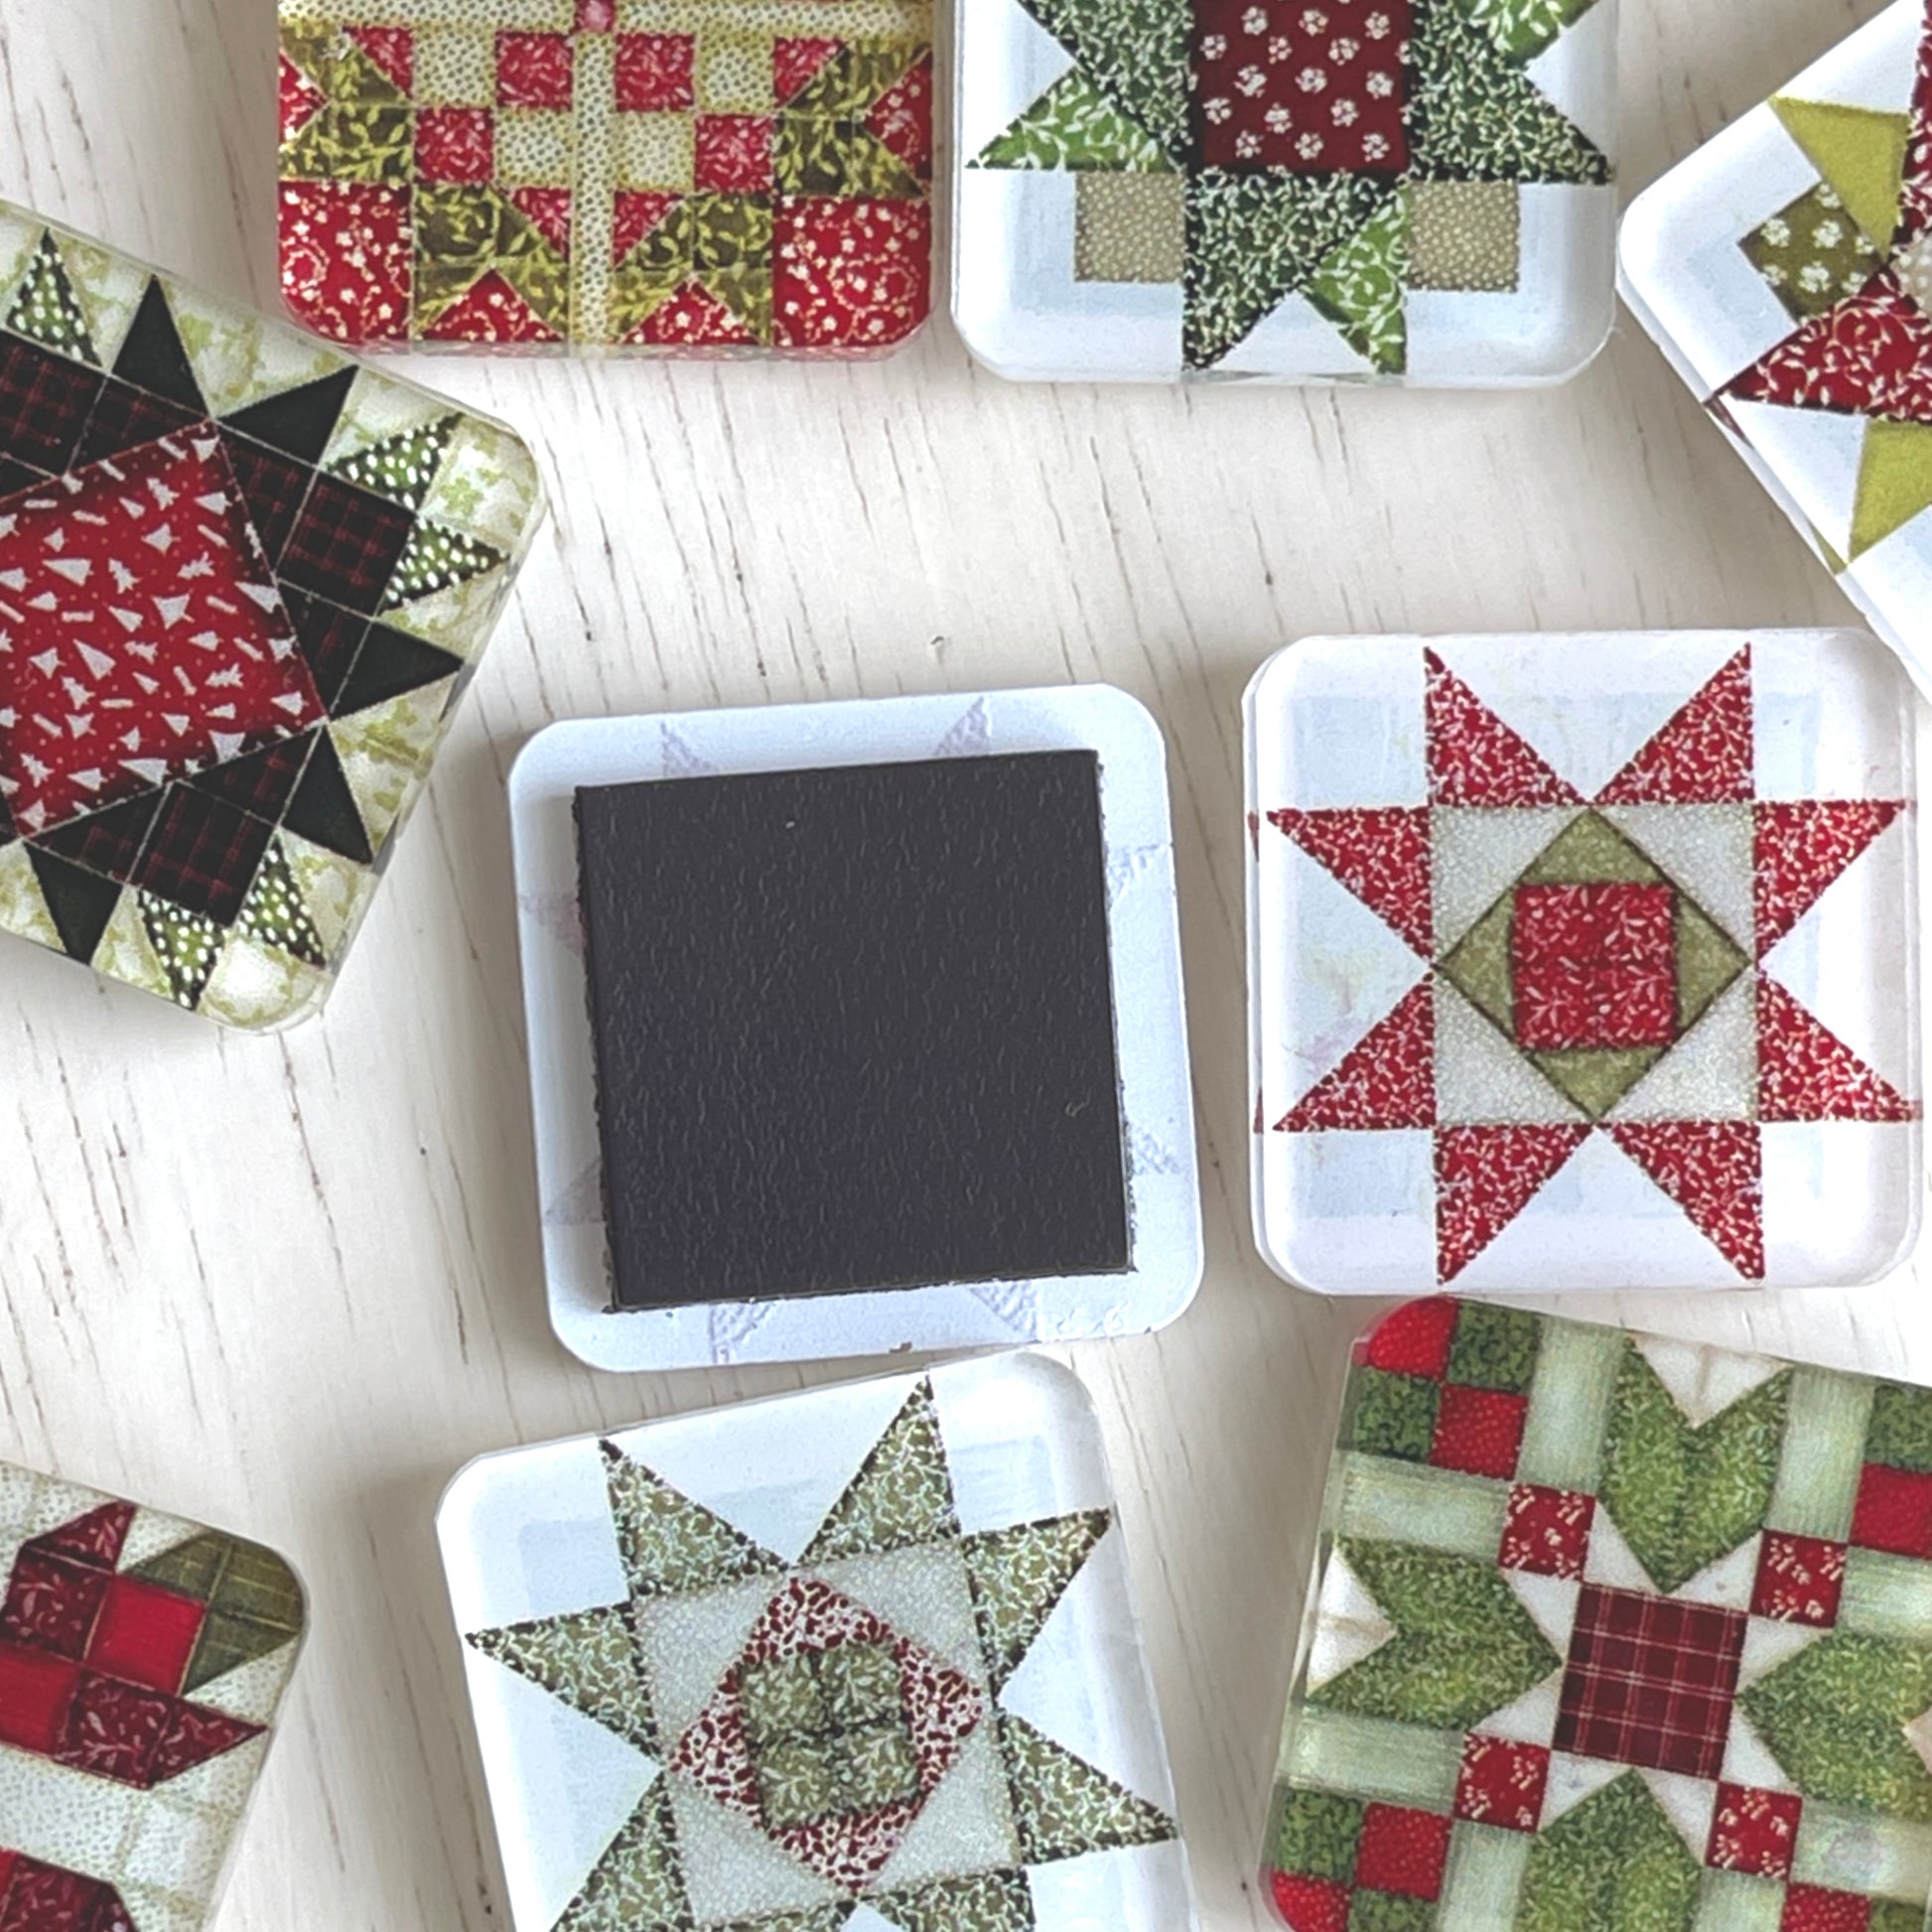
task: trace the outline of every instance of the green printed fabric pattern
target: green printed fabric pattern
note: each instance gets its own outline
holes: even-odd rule
[[[1358,1345],[1347,1384],[1310,1631],[1288,1714],[1265,1859],[1274,1903],[1293,1932],[1922,1932],[1932,1901],[1932,1391],[1448,1299],[1399,1308]]]
[[[1613,180],[1612,158],[1543,92],[1528,70],[1571,33],[1594,0],[1017,0],[1063,49],[1070,64],[1023,112],[966,156],[966,171],[1074,174],[1072,279],[1077,283],[1178,283],[1181,295],[1180,361],[1186,373],[1216,369],[1284,305],[1299,297],[1339,336],[1330,365],[1282,373],[1405,375],[1410,366],[1410,290],[1509,296],[1521,287],[1524,187],[1600,191]],[[1125,196],[1093,192],[1091,180],[1174,176],[1177,193],[1132,204],[1143,227],[1131,240],[1118,230]]]

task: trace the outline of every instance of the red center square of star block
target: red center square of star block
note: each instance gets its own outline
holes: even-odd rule
[[[1447,1383],[1442,1390],[1429,1460],[1437,1467],[1504,1480],[1515,1473],[1529,1403],[1525,1396]]]
[[[1410,162],[1405,115],[1411,0],[1196,0],[1191,54],[1197,157],[1201,166],[1251,172],[1268,170],[1327,174],[1400,174]]]
[[[1454,1801],[1455,1818],[1525,1833],[1534,1833],[1539,1827],[1549,1771],[1550,1753],[1545,1747],[1500,1737],[1472,1733],[1465,1739]]]
[[[1498,1567],[1581,1582],[1587,1559],[1595,1501],[1588,1493],[1563,1491],[1539,1485],[1519,1484],[1511,1490],[1498,1558]]]
[[[78,1665],[55,1655],[0,1645],[0,1742],[42,1755],[52,1755],[61,1737],[80,1674]]]
[[[1780,1533],[1766,1533],[1762,1541],[1751,1605],[1752,1612],[1760,1617],[1828,1627],[1837,1621],[1846,1569],[1846,1545],[1826,1540]]]
[[[767,117],[749,115],[701,115],[696,119],[694,177],[698,191],[737,194],[768,193],[773,186],[772,149],[772,121]]]
[[[567,110],[573,103],[574,62],[571,38],[564,34],[515,32],[499,32],[496,43],[496,100],[498,105]]]
[[[694,76],[695,38],[687,35],[620,35],[617,40],[615,78],[617,104],[621,111],[651,112],[689,110],[695,103]]]
[[[1850,1541],[1856,1546],[1921,1559],[1932,1559],[1932,1473],[1906,1471],[1879,1464],[1866,1464],[1863,1470]]]
[[[1667,884],[1615,884],[1519,886],[1514,895],[1511,927],[1511,970],[1516,1040],[1527,1050],[1664,1047],[1676,1037],[1675,892]]]
[[[1872,1901],[1865,1895],[1843,1892],[1805,1884],[1792,1884],[1786,1894],[1779,1932],[1867,1932]]]
[[[1359,1887],[1433,1900],[1440,1895],[1449,1843],[1450,1818],[1424,1811],[1374,1802],[1367,1807],[1357,1853],[1355,1883]]]
[[[420,109],[416,115],[415,158],[417,175],[423,181],[441,183],[485,183],[494,173],[493,114],[486,108],[439,107]]]
[[[1720,1783],[1705,1863],[1710,1867],[1780,1879],[1790,1874],[1803,1802],[1800,1795]]]
[[[165,1589],[128,1577],[115,1577],[108,1588],[87,1660],[90,1669],[162,1691],[179,1692],[205,1616],[205,1605]]]
[[[1717,1777],[1723,1761],[1748,1619],[1743,1612],[1587,1585],[1581,1593],[1562,1693],[1555,1746],[1576,1754],[1709,1780]]]

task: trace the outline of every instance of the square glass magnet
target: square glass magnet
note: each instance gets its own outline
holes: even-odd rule
[[[456,1478],[439,1513],[439,1530],[507,1883],[512,1932],[1190,1932],[1196,1918],[1098,1429],[1084,1391],[1068,1372],[1036,1356],[1010,1355],[906,1377],[816,1391],[478,1459]]]
[[[1014,378],[1170,380],[1207,377],[1489,386],[1560,381],[1587,363],[1606,340],[1613,313],[1616,0],[960,0],[954,318],[970,348],[995,371]]]
[[[887,350],[918,329],[930,305],[932,109],[930,0],[440,0],[398,8],[392,0],[280,0],[280,230],[283,295],[295,316],[334,342],[441,347],[846,355]]]
[[[287,1564],[263,1547],[3,1463],[0,1467],[0,1924],[39,1932],[200,1932],[213,1914],[217,1892],[264,1762],[306,1624],[303,1590]]]
[[[638,1369],[1002,1344],[1148,1330],[1177,1315],[1199,1282],[1201,1237],[1163,739],[1145,709],[1112,688],[1093,687],[818,704],[562,724],[538,734],[514,765],[510,785],[547,1280],[553,1324],[569,1349],[601,1367]]]
[[[1932,1390],[1440,1298],[1397,1309],[1358,1345],[1349,1374],[1264,1855],[1265,1883],[1291,1932],[1390,1927],[1390,1932],[1922,1932],[1932,1897],[1925,1825],[1932,1808]]]
[[[1928,16],[1922,0],[1898,0],[1766,103],[1745,114],[1636,200],[1625,218],[1620,245],[1623,292],[1634,313],[1880,635],[1899,649],[1919,683],[1932,687],[1932,88],[1928,84]]]
[[[24,211],[0,204],[0,930],[28,937],[127,983],[235,1027],[270,1030],[313,1013],[328,993],[532,538],[542,498],[530,453],[508,430]]]
[[[1892,655],[1862,631],[1309,639],[1267,662],[1247,695],[1255,1222],[1262,1253],[1286,1278],[1323,1293],[1828,1285],[1873,1280],[1903,1260],[1917,1235],[1921,1184],[1914,761],[1911,689]]]

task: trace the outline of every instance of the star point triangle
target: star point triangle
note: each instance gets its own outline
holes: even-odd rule
[[[1008,1769],[1015,1829],[1027,1864],[1052,1863],[1096,1851],[1168,1843],[1179,1836],[1175,1820],[1011,1712],[997,1709],[995,1719],[1001,1754]]]
[[[472,1633],[468,1640],[475,1649],[517,1673],[649,1755],[657,1755],[660,1747],[645,1675],[639,1664],[630,1603],[626,1603]]]
[[[1908,115],[1858,106],[1775,95],[1769,104],[1780,123],[1811,161],[1866,236],[1881,248],[1887,246],[1899,227],[1909,125]]]
[[[1425,706],[1429,786],[1432,804],[1487,807],[1571,805],[1583,802],[1577,790],[1512,727],[1506,723],[1432,650],[1426,653],[1427,676]]]
[[[1427,975],[1275,1124],[1277,1132],[1365,1131],[1432,1127],[1436,1121],[1434,983]]]
[[[1588,1124],[1516,1124],[1438,1127],[1436,1137],[1438,1280],[1448,1284],[1481,1254],[1573,1157],[1591,1132]]]
[[[1112,1512],[1101,1508],[967,1537],[962,1544],[973,1601],[974,1616],[993,1692],[998,1693],[1024,1660],[1075,1578],[1080,1574],[1112,1524]]]
[[[1387,922],[1424,960],[1434,955],[1432,896],[1432,829],[1429,811],[1421,807],[1359,807],[1316,810],[1278,809],[1267,814],[1272,825]]]
[[[1904,809],[1901,801],[1880,799],[1811,799],[1761,802],[1755,806],[1753,830],[1753,886],[1757,957],[1764,957]]]
[[[1893,1123],[1919,1119],[1921,1106],[1905,1098],[1780,984],[1761,973],[1758,978],[1758,1109],[1761,1120],[1779,1122],[1849,1120]]]
[[[1738,651],[1643,745],[1596,797],[1600,805],[1748,803],[1754,796],[1754,746],[1750,651],[1748,645]]]
[[[672,1487],[645,1466],[629,1459],[614,1443],[602,1442],[612,1514],[623,1569],[634,1598],[684,1594],[756,1577],[781,1574],[787,1567],[782,1558],[756,1543],[723,1518]]]
[[[825,1518],[799,1562],[806,1567],[857,1556],[874,1555],[957,1538],[960,1532],[945,1449],[929,1379],[921,1379]]]
[[[1609,1123],[1605,1130],[1615,1143],[1680,1208],[1745,1280],[1761,1280],[1765,1270],[1761,1173],[1761,1137],[1755,1121],[1654,1121]]]

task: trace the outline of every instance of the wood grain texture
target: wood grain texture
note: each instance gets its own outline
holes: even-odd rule
[[[1262,1268],[1248,1234],[1239,695],[1258,660],[1293,636],[1331,629],[1519,629],[1849,621],[1847,606],[1648,345],[1627,323],[1594,368],[1558,393],[1485,395],[1012,388],[974,370],[943,324],[896,361],[850,368],[416,361],[409,371],[518,424],[539,447],[556,509],[327,1018],[278,1040],[231,1037],[19,943],[0,948],[0,1454],[245,1531],[291,1552],[315,1587],[316,1631],[220,1921],[227,1932],[481,1932],[506,1923],[430,1517],[447,1477],[476,1452],[828,1379],[846,1367],[626,1378],[593,1374],[559,1352],[543,1315],[502,779],[528,733],[567,715],[1107,678],[1146,699],[1170,732],[1210,1252],[1196,1308],[1163,1337],[1070,1350],[1103,1412],[1208,1932],[1266,1924],[1251,1877],[1346,1341],[1371,1311],[1299,1296]],[[223,290],[272,298],[273,0],[0,0],[0,191]],[[1625,1],[1626,185],[1637,188],[1874,12],[1876,0]],[[1932,1379],[1932,1326],[1917,1274],[1859,1294],[1571,1301],[1574,1311]]]

